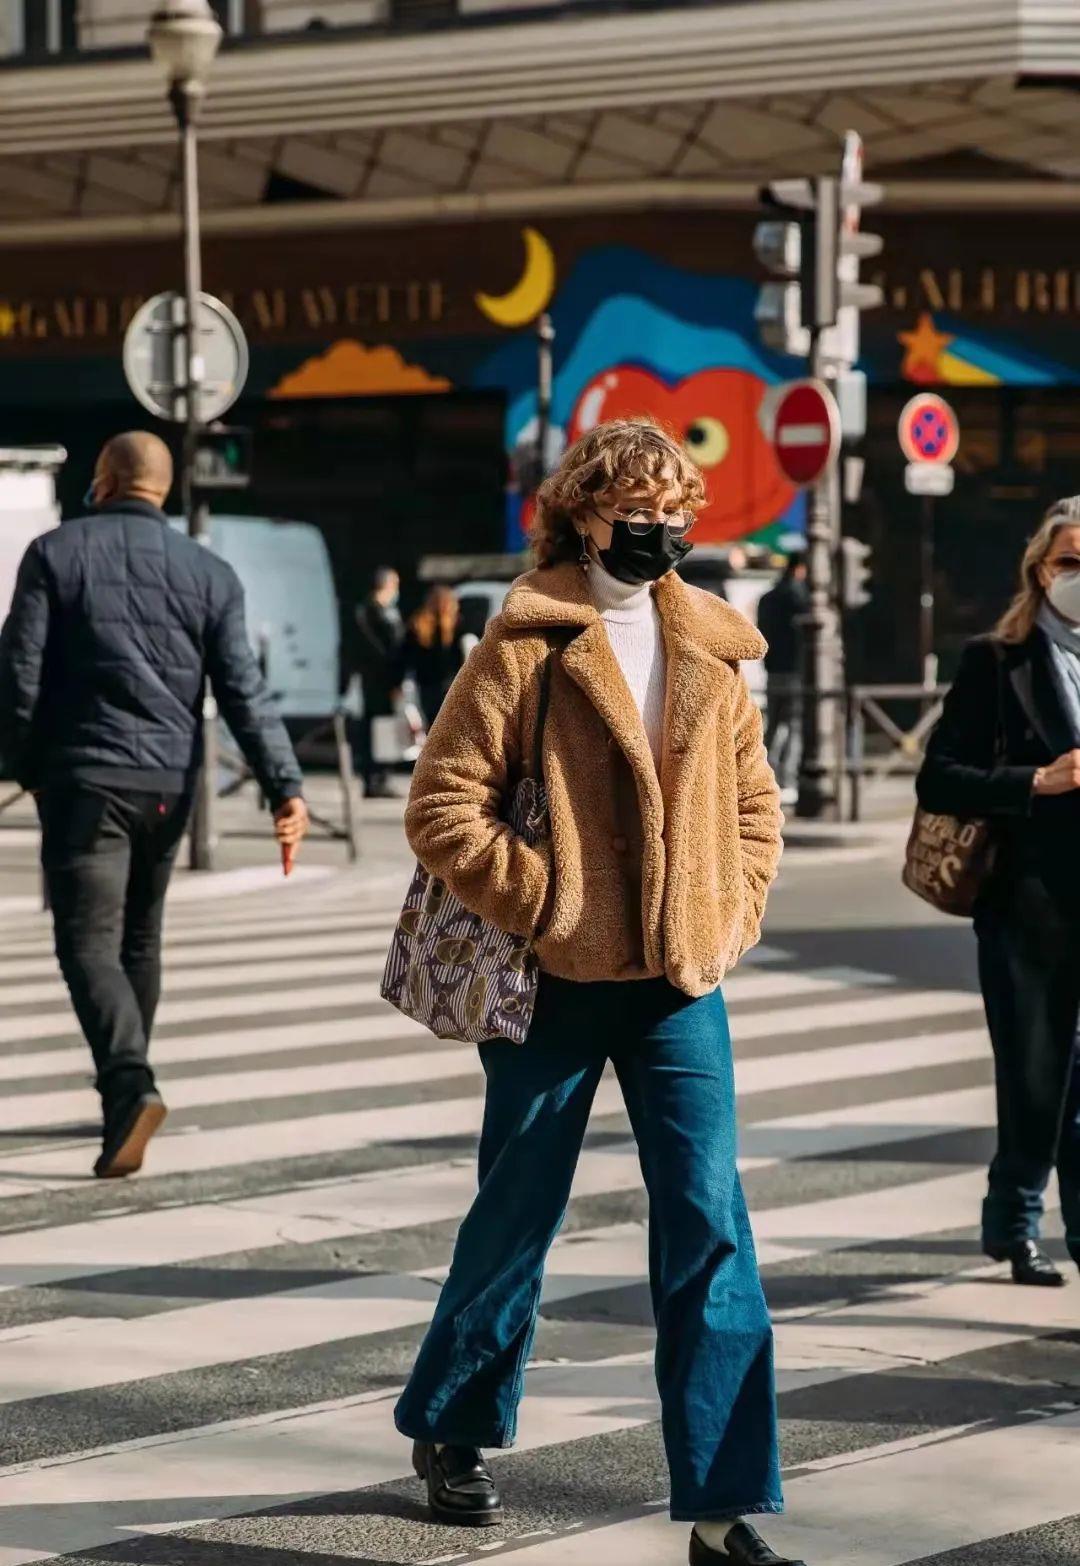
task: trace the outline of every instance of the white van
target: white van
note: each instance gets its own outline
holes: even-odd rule
[[[311,523],[211,513],[209,546],[235,569],[244,588],[248,631],[253,649],[265,669],[268,684],[281,713],[294,733],[331,716],[343,702],[339,694],[340,662],[340,631],[339,608],[329,554],[323,534]],[[173,518],[173,526],[186,531],[185,520]]]
[[[60,511],[56,496],[55,476],[68,455],[62,446],[53,445],[21,448],[0,448],[0,625],[9,612],[19,565],[26,549],[35,537],[57,526],[60,521]]]

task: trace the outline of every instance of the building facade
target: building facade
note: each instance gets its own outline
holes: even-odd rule
[[[678,430],[710,480],[702,540],[774,542],[801,526],[802,502],[779,477],[757,418],[766,389],[804,366],[762,349],[752,320],[757,287],[751,244],[759,184],[769,178],[834,171],[846,127],[862,132],[869,176],[886,184],[887,202],[865,220],[886,237],[879,272],[887,305],[864,320],[863,363],[871,382],[865,499],[850,524],[872,540],[881,598],[862,657],[868,672],[910,675],[917,615],[917,505],[904,494],[895,415],[917,386],[948,387],[963,422],[957,489],[935,518],[944,657],[1004,596],[1019,543],[1045,499],[1077,482],[1080,357],[1080,150],[1080,16],[1071,0],[955,0],[934,20],[916,0],[869,8],[860,0],[778,0],[706,5],[509,5],[482,0],[329,0],[308,4],[225,0],[215,7],[228,34],[208,92],[203,124],[204,284],[238,313],[252,345],[252,376],[234,418],[255,428],[254,511],[314,519],[326,528],[346,597],[381,558],[409,566],[423,551],[488,550],[519,541],[522,498],[513,487],[512,458],[536,430],[536,318],[548,310],[556,327],[553,421],[565,439],[617,413],[650,412]],[[175,131],[143,41],[151,0],[34,0],[4,13],[5,89],[0,124],[0,397],[10,440],[61,439],[72,453],[64,496],[73,506],[97,439],[140,419],[119,365],[123,331],[142,298],[179,282]]]

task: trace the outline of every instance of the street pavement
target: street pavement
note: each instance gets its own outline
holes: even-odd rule
[[[140,1177],[121,1184],[89,1180],[97,1127],[87,1062],[31,895],[0,904],[0,1566],[52,1559],[151,1566],[333,1566],[346,1562],[463,1562],[512,1555],[514,1566],[661,1566],[686,1559],[686,1529],[667,1522],[645,1266],[645,1204],[627,1121],[613,1080],[603,1082],[565,1226],[553,1248],[516,1449],[493,1462],[508,1505],[505,1529],[477,1536],[431,1526],[390,1412],[428,1320],[471,1190],[483,1082],[473,1049],[432,1039],[377,1000],[383,955],[407,874],[393,803],[372,816],[372,854],[356,872],[308,861],[288,885],[258,862],[208,881],[179,876],[167,923],[168,976],[153,1053],[172,1113]],[[980,1255],[976,1222],[993,1119],[991,1075],[968,926],[936,917],[898,887],[899,827],[865,840],[792,849],[773,899],[764,942],[726,985],[736,1047],[743,1175],[776,1329],[787,1515],[768,1525],[769,1540],[815,1566],[1075,1566],[1080,1556],[1080,1278],[1058,1292],[1019,1290]],[[1054,1192],[1048,1222],[1051,1250],[1064,1259]]]

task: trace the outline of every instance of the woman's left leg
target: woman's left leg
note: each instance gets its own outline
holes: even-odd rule
[[[771,1329],[736,1163],[736,1121],[730,1035],[720,992],[694,1001],[661,980],[632,985],[634,1023],[612,1053],[637,1140],[650,1203],[650,1265],[657,1334],[656,1366],[671,1484],[671,1516],[678,1520],[722,1519],[782,1511]]]

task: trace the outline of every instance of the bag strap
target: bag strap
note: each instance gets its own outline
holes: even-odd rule
[[[556,655],[554,647],[549,647],[541,671],[536,725],[534,735],[531,776],[538,782],[542,781],[542,752],[545,727],[550,698],[552,667]]]

